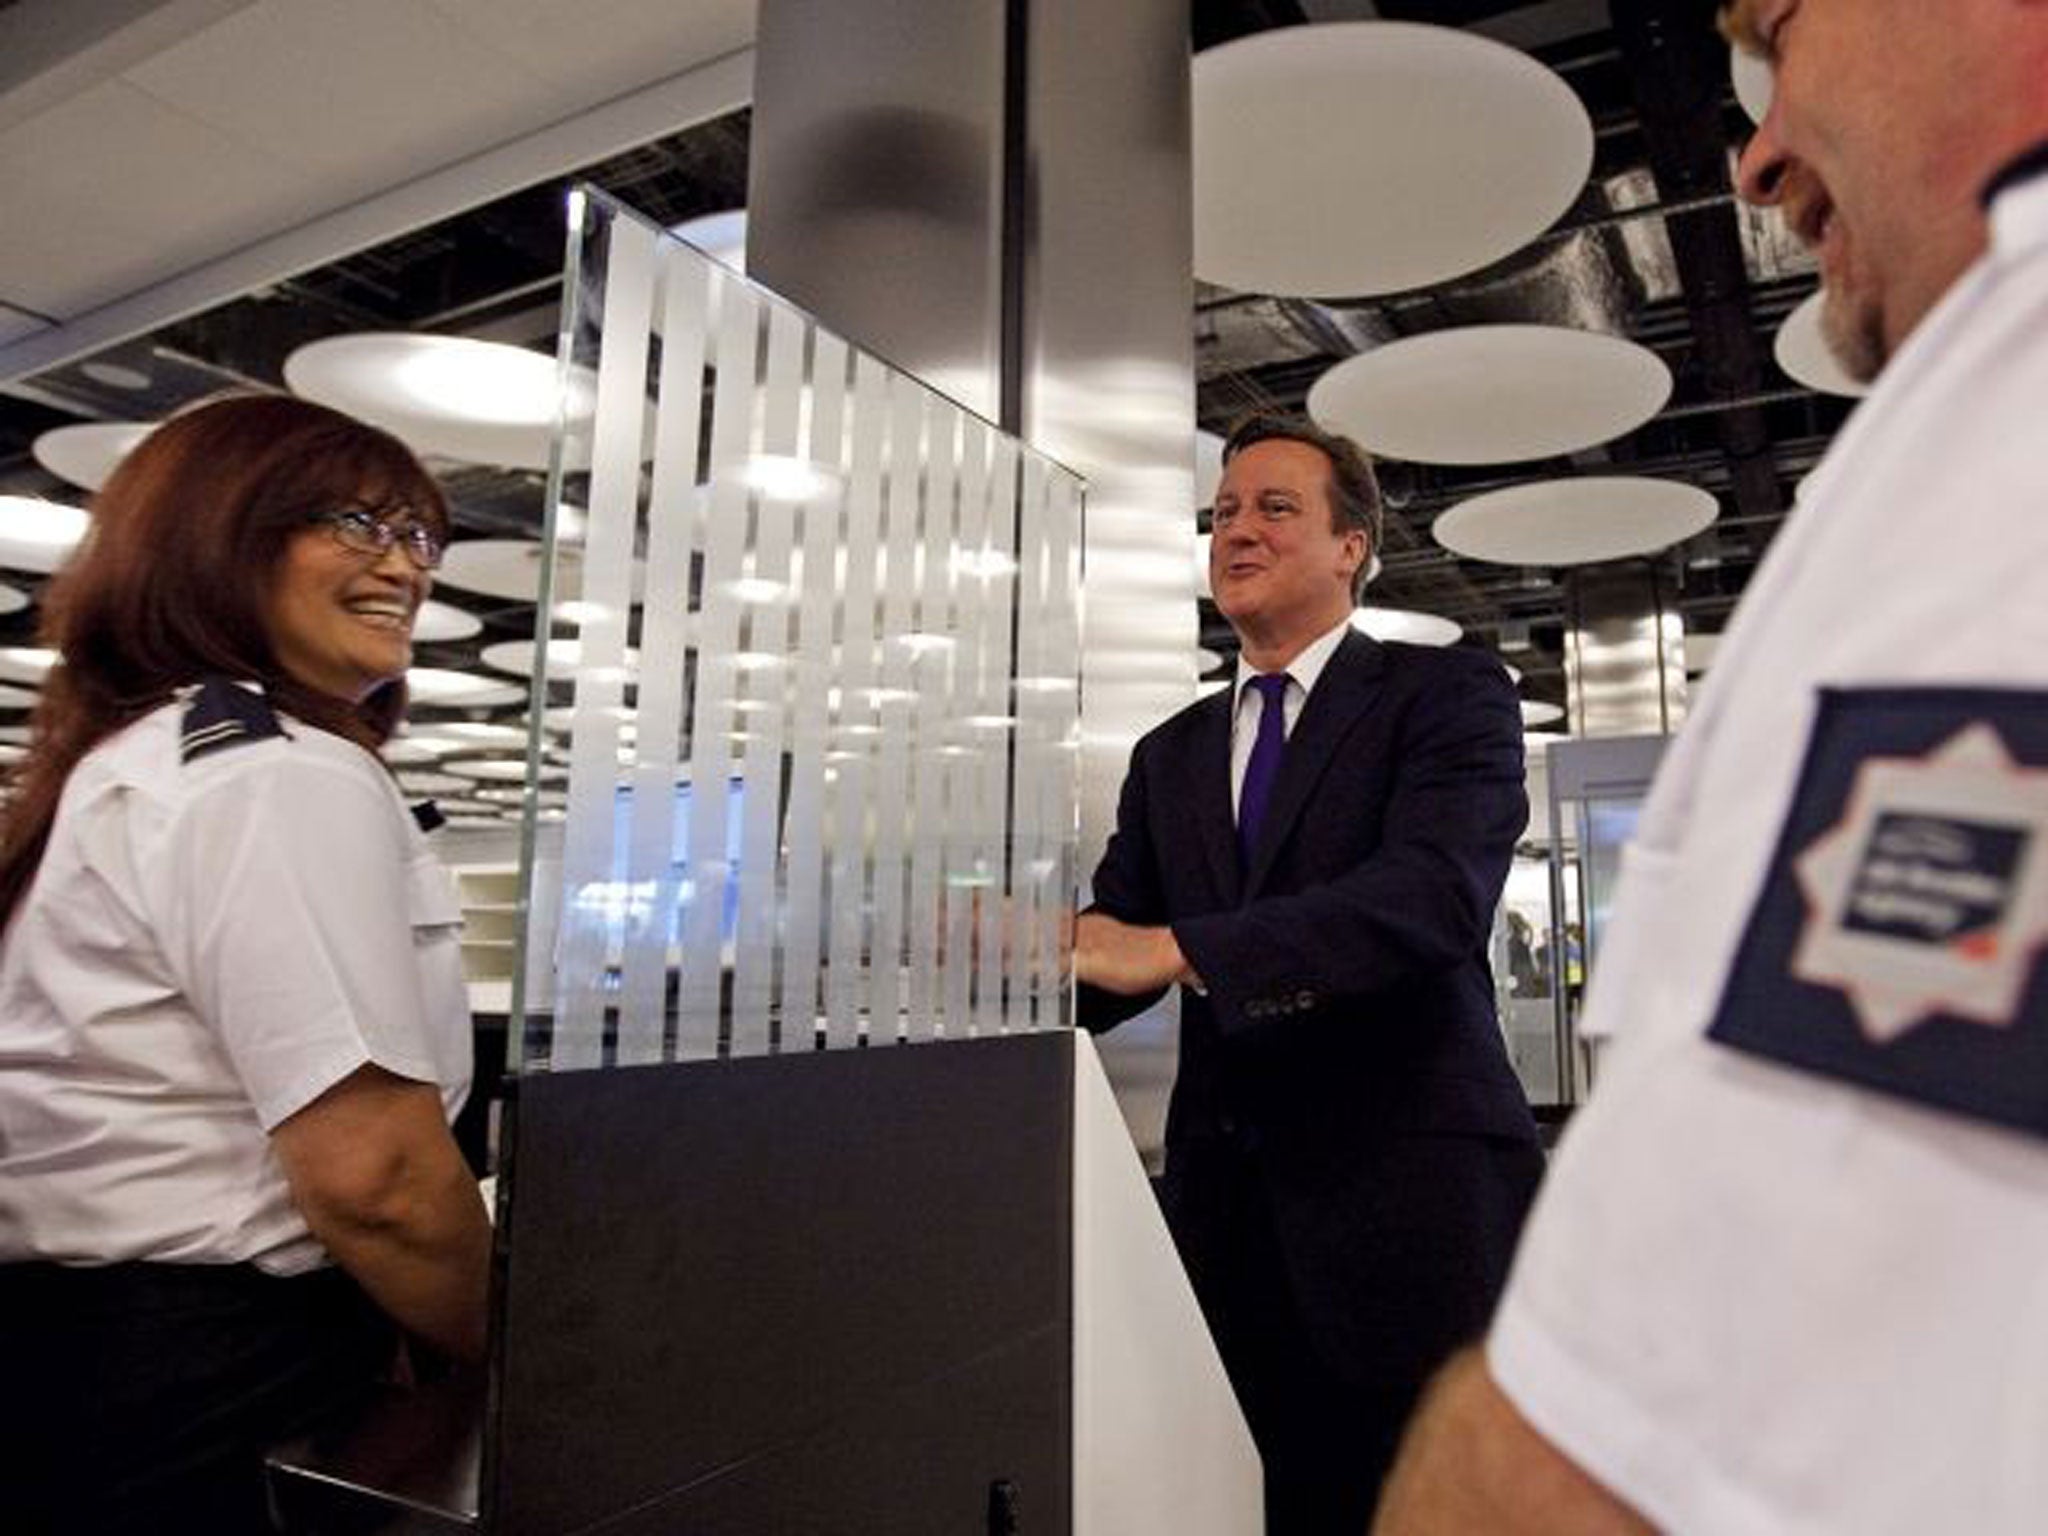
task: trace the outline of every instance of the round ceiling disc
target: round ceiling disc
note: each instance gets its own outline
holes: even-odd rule
[[[1650,554],[1704,531],[1719,514],[1715,497],[1697,487],[1669,480],[1622,477],[1584,477],[1523,484],[1471,498],[1442,513],[1432,529],[1437,542],[1454,553],[1473,559],[1519,566],[1557,566],[1586,564]]]
[[[1453,621],[1437,615],[1383,606],[1368,606],[1356,609],[1351,616],[1351,626],[1377,640],[1391,640],[1433,646],[1454,645],[1463,635],[1462,627]]]
[[[1822,393],[1858,398],[1868,393],[1869,386],[1852,378],[1835,358],[1824,338],[1821,322],[1825,294],[1817,291],[1799,304],[1781,324],[1773,348],[1774,356],[1781,370],[1797,382]]]
[[[1213,432],[1197,431],[1195,438],[1195,504],[1198,508],[1212,505],[1221,480],[1226,439]]]
[[[478,539],[458,541],[448,546],[435,581],[460,590],[519,601],[537,602],[545,545],[525,539]],[[553,600],[560,603],[578,599],[582,582],[582,554],[577,548],[561,547],[558,552]],[[632,594],[638,598],[644,589],[644,562],[635,560],[632,576]]]
[[[540,780],[559,780],[567,777],[567,769],[543,763],[529,775],[528,765],[523,758],[482,757],[449,761],[442,764],[443,772],[467,780],[503,783],[525,781],[530,777]]]
[[[1555,326],[1504,324],[1453,328],[1403,338],[1344,361],[1321,376],[1308,393],[1308,411],[1319,424],[1353,438],[1374,454],[1413,462],[1465,465],[1513,462],[1571,453],[1627,434],[1658,413],[1672,392],[1672,374],[1657,353],[1612,335]]]
[[[513,468],[547,469],[558,408],[559,384],[555,357],[511,344],[451,336],[394,332],[369,332],[327,338],[299,347],[284,361],[284,377],[293,392],[383,427],[420,454]],[[580,376],[571,383],[570,422],[587,421],[594,407],[594,377]]]
[[[88,513],[79,508],[34,497],[0,494],[0,567],[46,575],[58,569],[68,558],[89,527]]]
[[[530,679],[535,671],[537,644],[532,639],[500,642],[484,647],[479,658],[487,668]],[[548,644],[547,663],[551,682],[567,681],[582,666],[581,643],[573,639],[551,639]],[[637,650],[628,647],[622,663],[629,675],[637,671],[639,658]]]
[[[1774,94],[1774,73],[1767,62],[1739,46],[1731,45],[1731,80],[1737,101],[1753,123],[1761,124],[1769,111]]]
[[[449,774],[434,772],[404,771],[397,775],[398,782],[408,793],[424,795],[466,794],[473,786],[473,781]]]
[[[1366,21],[1298,25],[1259,32],[1199,53],[1191,70],[1194,267],[1199,278],[1244,292],[1341,297],[1398,292],[1441,282],[1501,260],[1542,233],[1578,199],[1593,165],[1594,133],[1584,105],[1559,75],[1521,51],[1463,30],[1402,22]]]
[[[96,422],[53,428],[38,435],[31,444],[32,455],[41,466],[68,483],[96,492],[125,455],[155,428],[153,423],[129,422]]]
[[[745,275],[748,220],[747,210],[742,208],[701,215],[671,227],[669,233],[684,241],[702,254],[739,273]]]
[[[39,687],[59,659],[56,652],[45,648],[29,646],[0,646],[0,680]]]
[[[432,668],[412,668],[407,675],[410,702],[419,706],[464,708],[471,707],[491,707],[525,702],[530,691],[524,686],[470,673]]]
[[[413,635],[414,642],[431,643],[457,641],[471,638],[480,633],[483,626],[480,618],[460,607],[437,601],[429,600],[422,604],[415,616]]]

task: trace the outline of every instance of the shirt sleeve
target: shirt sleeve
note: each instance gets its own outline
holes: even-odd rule
[[[187,798],[170,830],[163,868],[165,952],[195,1012],[216,1030],[267,1132],[365,1063],[429,1084],[437,1080],[413,943],[405,830],[391,795],[369,762],[358,766],[281,743],[249,749],[263,756],[215,774]]]

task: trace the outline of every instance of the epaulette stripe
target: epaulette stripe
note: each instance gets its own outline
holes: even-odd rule
[[[207,754],[243,743],[288,734],[262,693],[217,676],[203,680],[185,695],[186,708],[181,721],[180,759],[188,763]]]
[[[181,744],[188,747],[206,742],[211,739],[243,735],[248,732],[248,727],[239,721],[226,721],[188,731],[181,738]]]

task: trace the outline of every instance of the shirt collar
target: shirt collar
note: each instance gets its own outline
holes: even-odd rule
[[[1349,614],[1345,618],[1303,649],[1283,670],[1302,689],[1304,697],[1311,692],[1324,669],[1350,627]],[[1241,706],[1248,680],[1260,674],[1239,654],[1233,695]]]

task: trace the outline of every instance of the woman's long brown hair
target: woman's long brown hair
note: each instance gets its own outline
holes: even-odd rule
[[[214,399],[167,419],[125,458],[94,499],[87,539],[45,591],[42,637],[59,655],[33,717],[30,751],[10,775],[0,826],[0,931],[10,922],[41,861],[65,783],[74,767],[99,742],[166,702],[176,689],[213,675],[260,682],[275,705],[296,718],[376,750],[397,726],[407,702],[402,678],[353,705],[308,688],[282,672],[267,634],[266,607],[287,542],[315,514],[353,500],[401,500],[447,527],[447,505],[439,486],[398,439],[340,413],[287,395],[250,394]]]

